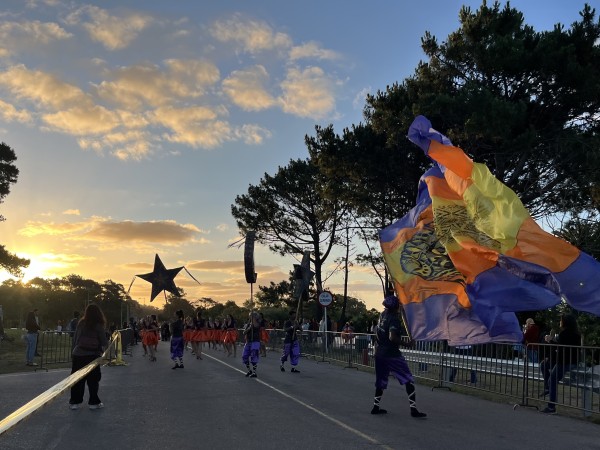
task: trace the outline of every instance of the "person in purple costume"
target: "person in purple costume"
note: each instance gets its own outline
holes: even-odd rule
[[[257,374],[256,370],[259,359],[260,343],[260,318],[258,313],[252,312],[250,315],[250,321],[245,326],[243,332],[245,343],[242,356],[242,360],[247,369],[246,377],[257,378]],[[252,365],[252,370],[250,367],[250,362]]]
[[[418,411],[416,404],[416,397],[413,376],[399,348],[400,345],[407,347],[414,345],[413,340],[406,344],[402,343],[400,334],[401,326],[399,316],[400,303],[397,297],[390,295],[383,300],[384,310],[380,316],[376,331],[377,346],[375,356],[375,371],[376,375],[374,405],[370,414],[384,414],[388,412],[379,406],[384,391],[387,387],[389,374],[393,375],[401,385],[405,385],[409,401],[411,416],[417,418],[426,418],[426,414]]]
[[[182,310],[177,310],[175,314],[177,319],[171,323],[171,331],[170,354],[171,358],[175,364],[171,369],[184,368],[183,359],[184,344],[183,335],[184,324],[183,320],[184,314]]]
[[[300,355],[300,346],[298,340],[298,334],[301,333],[301,327],[296,318],[296,312],[292,310],[289,313],[289,319],[284,324],[284,330],[286,333],[284,340],[284,349],[281,358],[280,371],[285,372],[284,364],[287,360],[289,355],[292,368],[291,369],[291,373],[301,373],[296,367],[299,361]]]

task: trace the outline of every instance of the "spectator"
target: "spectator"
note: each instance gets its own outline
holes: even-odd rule
[[[37,366],[37,363],[34,362],[34,357],[40,355],[37,352],[37,346],[38,332],[40,328],[39,322],[37,314],[38,309],[37,308],[32,311],[28,313],[26,320],[26,328],[27,332],[26,337],[27,344],[26,351],[26,366]]]
[[[543,370],[545,385],[545,390],[543,395],[549,394],[549,401],[546,408],[542,412],[546,414],[556,414],[556,406],[558,382],[562,379],[565,373],[577,366],[578,360],[578,352],[575,347],[581,346],[581,336],[578,329],[575,317],[571,315],[562,315],[560,323],[560,332],[555,340],[548,335],[544,337],[547,343],[553,343],[559,345],[553,351],[555,363],[551,370],[549,362],[545,364]]]
[[[80,314],[79,311],[74,311],[73,316],[73,318],[72,318],[67,326],[67,330],[72,337],[74,336],[77,325],[79,321]]]
[[[353,335],[354,330],[353,327],[352,322],[346,322],[342,330],[341,334],[344,344],[351,342],[354,336]]]
[[[527,358],[529,362],[538,363],[538,345],[540,337],[540,331],[539,327],[535,323],[534,318],[528,318],[526,321],[523,342],[526,347],[526,352]]]
[[[108,341],[105,330],[106,322],[105,316],[99,306],[95,304],[89,304],[86,308],[83,318],[79,322],[76,328],[74,339],[75,345],[72,354],[72,374],[83,368],[102,355],[103,351],[108,347]],[[85,384],[87,383],[89,394],[88,404],[90,409],[99,409],[105,406],[98,397],[99,385],[101,378],[101,371],[98,364],[93,370],[80,380],[71,388],[70,409],[74,410],[78,409],[83,402],[85,388]]]
[[[57,326],[56,330],[57,334],[61,335],[62,333],[63,326],[62,325],[62,321],[58,319]]]

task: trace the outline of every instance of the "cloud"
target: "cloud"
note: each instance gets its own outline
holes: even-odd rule
[[[273,134],[268,130],[256,125],[245,124],[235,130],[235,136],[243,140],[245,144],[250,145],[258,145],[262,144],[265,138],[270,138]]]
[[[244,110],[249,111],[259,111],[270,107],[276,104],[275,100],[267,91],[263,85],[268,81],[269,76],[264,66],[259,65],[246,69],[232,72],[230,76],[223,80],[222,85],[224,93],[229,97],[232,102]]]
[[[18,110],[12,105],[1,100],[0,101],[0,116],[7,122],[12,122],[14,121],[22,123],[28,123],[32,121],[32,116],[28,111],[24,110]]]
[[[284,112],[302,117],[306,117],[318,119],[326,117],[334,111],[335,107],[335,99],[333,91],[334,85],[333,81],[327,76],[321,68],[317,67],[310,67],[303,70],[296,68],[290,68],[287,73],[286,79],[281,83],[283,94],[281,98]]]
[[[221,232],[225,232],[225,231],[229,230],[229,225],[224,223],[223,223],[216,226],[216,229]]]
[[[7,71],[0,72],[0,85],[4,85],[9,91],[19,98],[27,100],[45,107],[57,109],[71,106],[75,104],[82,104],[91,105],[91,100],[82,90],[77,87],[62,81],[53,75],[41,71],[29,70],[23,65],[11,66]]]
[[[305,44],[291,48],[289,58],[290,56],[290,60],[295,61],[301,59],[333,60],[336,60],[341,58],[340,54],[334,51],[321,48],[318,43],[312,41]]]
[[[80,210],[78,209],[70,209],[63,211],[63,213],[61,214],[68,215],[74,215],[79,216],[80,214]]]
[[[10,22],[0,23],[0,55],[5,56],[15,53],[22,49],[28,49],[42,45],[46,45],[54,41],[65,40],[74,36],[56,23],[50,22],[41,22],[36,20],[34,21]]]
[[[226,113],[225,109],[220,109],[216,110],[201,106],[180,108],[171,107],[159,108],[152,112],[150,116],[154,122],[172,130],[163,137],[169,141],[184,144],[196,148],[200,147],[209,149],[217,147],[226,141],[233,140],[233,130],[227,121],[218,120],[218,114]]]
[[[71,134],[80,136],[85,135],[97,135],[110,132],[121,124],[118,114],[101,106],[95,105],[82,105],[65,110],[50,114],[44,114],[42,117],[45,123],[46,123],[56,130]]]
[[[230,19],[216,22],[210,27],[210,31],[213,37],[222,42],[233,42],[239,44],[243,50],[252,54],[267,50],[284,49],[291,47],[292,41],[290,37],[284,33],[275,32],[267,23],[243,18],[241,15],[237,14]]]
[[[96,222],[92,228],[77,238],[79,239],[103,242],[136,243],[134,242],[156,243],[167,245],[178,245],[183,243],[195,241],[196,236],[202,231],[192,224],[179,224],[172,220],[166,220],[164,221],[134,222],[134,221],[110,222]]]
[[[118,222],[99,217],[93,217],[84,221],[72,223],[62,223],[31,221],[27,223],[25,227],[19,230],[19,234],[27,237],[42,236],[62,236],[66,239],[78,241],[86,241],[117,244],[121,246],[127,246],[138,247],[142,244],[177,246],[186,243],[203,243],[207,241],[198,237],[204,232],[192,224],[180,224],[172,220],[137,222],[127,220]]]
[[[87,5],[66,16],[66,22],[70,25],[76,25],[81,24],[93,40],[100,43],[108,50],[119,50],[126,47],[146,28],[154,21],[149,15],[137,13],[129,13],[118,16],[112,16],[105,10],[95,6]]]
[[[103,81],[96,88],[97,95],[103,99],[130,109],[138,109],[146,105],[157,107],[174,103],[178,100],[185,100],[194,99],[204,95],[206,89],[220,80],[219,70],[213,63],[201,60],[186,60],[170,59],[165,62],[165,68],[146,63],[129,66],[106,72],[106,76],[113,81]]]

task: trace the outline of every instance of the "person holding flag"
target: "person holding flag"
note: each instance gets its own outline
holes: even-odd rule
[[[376,376],[374,404],[370,414],[384,414],[388,411],[379,407],[383,392],[388,386],[388,376],[393,375],[405,387],[408,396],[411,416],[415,418],[424,418],[428,415],[419,411],[416,406],[416,396],[413,376],[399,348],[401,345],[409,347],[415,342],[411,340],[408,344],[402,344],[400,332],[401,326],[399,316],[400,301],[395,295],[388,295],[382,303],[385,308],[379,319],[376,332],[377,345],[375,355],[375,372]]]
[[[298,340],[298,331],[301,331],[301,327],[296,319],[296,311],[291,310],[289,313],[289,319],[284,324],[284,330],[286,333],[284,341],[284,347],[280,362],[281,360],[280,368],[281,372],[285,372],[284,364],[289,357],[292,368],[291,369],[291,373],[301,373],[296,367],[299,361],[300,355],[300,346]]]
[[[245,326],[243,332],[245,343],[242,356],[242,360],[247,369],[246,377],[257,378],[257,365],[259,360],[260,342],[260,328],[261,328],[259,316],[257,312],[251,312],[250,315],[249,321]],[[250,368],[250,364],[252,364],[252,368]]]

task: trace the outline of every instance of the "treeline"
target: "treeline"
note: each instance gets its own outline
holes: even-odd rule
[[[51,279],[35,278],[25,283],[13,280],[7,280],[0,285],[0,304],[2,308],[4,328],[23,328],[27,313],[37,308],[43,330],[54,330],[60,324],[64,327],[73,316],[74,311],[83,312],[88,304],[93,302],[101,306],[109,324],[120,327],[132,317],[138,319],[155,313],[160,321],[171,320],[175,312],[180,309],[188,316],[193,316],[201,309],[205,318],[223,318],[230,313],[239,325],[245,323],[251,309],[257,310],[263,313],[266,320],[281,323],[287,319],[290,310],[296,310],[298,305],[292,294],[280,286],[290,287],[289,283],[283,281],[280,285],[260,286],[253,303],[246,301],[241,306],[232,300],[221,303],[207,297],[190,300],[183,291],[179,297],[169,294],[161,307],[139,303],[128,295],[123,285],[110,280],[101,283],[72,274],[64,277]],[[328,315],[334,323],[344,320],[353,320],[356,331],[367,331],[369,324],[379,315],[376,310],[368,311],[365,303],[349,296],[345,314],[342,318],[342,304],[338,299],[328,309]],[[311,295],[308,300],[301,305],[301,318],[320,320],[321,315],[315,316],[315,295]]]

